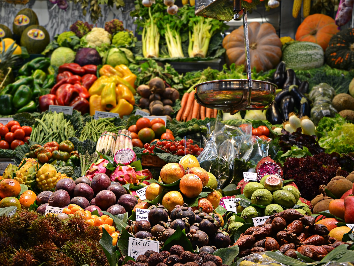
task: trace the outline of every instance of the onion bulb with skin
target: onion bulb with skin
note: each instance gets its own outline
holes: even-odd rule
[[[172,0],[164,0],[164,4],[169,7],[174,5],[174,2],[176,1]]]
[[[176,5],[172,5],[174,6],[169,6],[167,9],[167,13],[171,15],[173,15],[177,14],[178,10],[178,6]]]
[[[315,126],[312,120],[311,120],[306,116],[305,116],[301,118],[301,126],[303,133],[303,134],[310,135],[310,136],[315,135]]]
[[[294,113],[292,113],[294,112],[290,113],[289,118],[289,122],[291,127],[296,130],[297,129],[300,127],[301,127],[301,121],[299,117]]]
[[[153,3],[152,2],[151,0],[142,0],[142,4],[146,7],[151,7]]]
[[[289,122],[284,122],[283,124],[283,128],[290,133],[292,133],[296,131],[294,128],[292,128]]]

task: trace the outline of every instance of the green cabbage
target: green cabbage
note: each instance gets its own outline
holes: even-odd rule
[[[65,47],[60,47],[55,50],[54,51],[51,57],[51,65],[59,67],[64,64],[66,63],[70,63],[74,62],[75,56],[76,55],[74,51],[72,49]]]

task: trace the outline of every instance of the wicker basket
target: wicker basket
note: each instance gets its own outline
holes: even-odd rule
[[[160,167],[160,168],[167,164],[164,160],[160,159],[158,156],[152,155],[142,155],[142,166],[149,167]]]
[[[12,79],[11,81],[12,72],[12,68],[8,67],[7,72],[6,71],[5,76],[3,80],[0,84],[0,92],[4,89],[7,84],[11,83]]]

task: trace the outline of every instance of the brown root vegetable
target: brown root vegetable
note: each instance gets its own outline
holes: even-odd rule
[[[175,89],[170,87],[167,87],[162,95],[163,100],[164,99],[168,99],[172,100],[172,96],[173,92]]]
[[[171,115],[173,112],[173,108],[169,105],[164,105],[163,108],[163,115]]]
[[[286,226],[286,220],[281,217],[275,217],[272,222],[273,229],[278,232],[279,231],[283,230]]]
[[[179,91],[175,89],[173,89],[172,97],[170,99],[174,102],[179,99],[180,95]]]
[[[152,115],[163,115],[164,111],[164,106],[160,104],[157,104],[153,105],[150,109]]]
[[[240,249],[251,248],[256,241],[254,237],[251,235],[241,235],[239,239],[237,240],[235,244],[239,246]]]
[[[165,90],[165,86],[164,82],[161,78],[157,77],[156,77],[152,79],[151,79],[148,84],[150,89],[153,93],[161,94],[161,95],[163,94]]]
[[[140,98],[139,101],[139,107],[142,108],[148,108],[150,103],[149,99],[145,98]]]
[[[172,100],[168,99],[163,99],[162,101],[164,106],[167,105],[168,105],[172,106],[173,104]]]
[[[141,85],[137,88],[137,92],[141,97],[146,98],[150,98],[148,97],[152,94],[151,93],[149,86],[145,85]]]
[[[265,249],[268,251],[279,250],[279,243],[274,238],[270,237],[266,237],[265,245]]]
[[[151,101],[149,102],[157,100],[161,101],[162,98],[161,97],[159,94],[154,93],[155,94],[151,94],[149,97],[149,101]]]
[[[322,236],[318,235],[313,235],[309,237],[302,242],[305,245],[314,245],[318,246],[322,245],[327,244],[325,239]]]
[[[298,234],[302,232],[304,228],[303,224],[300,220],[296,220],[292,222],[287,226],[287,230],[290,232],[295,233],[293,234]]]
[[[285,255],[295,259],[297,259],[297,255],[295,249],[291,249],[287,250],[284,254]]]
[[[151,102],[150,101],[149,108],[150,110],[154,105],[158,104],[163,105],[162,101],[156,100]]]

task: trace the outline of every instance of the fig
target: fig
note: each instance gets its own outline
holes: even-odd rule
[[[134,207],[138,202],[137,198],[135,196],[128,194],[124,194],[119,198],[117,203],[123,206],[127,212],[131,213]]]
[[[124,207],[118,204],[117,204],[110,206],[107,210],[107,212],[111,213],[113,215],[123,214],[127,212],[126,211]]]
[[[92,205],[88,206],[86,209],[85,207],[85,211],[87,210],[91,212],[91,213],[96,210],[97,210],[100,216],[104,214],[102,212],[101,210],[98,206],[94,205]]]
[[[90,202],[84,197],[76,197],[72,198],[70,202],[71,204],[75,204],[79,206],[84,209],[90,205]]]
[[[84,176],[80,177],[75,180],[75,183],[76,185],[80,183],[85,183],[89,185],[91,184],[91,183],[90,179]]]
[[[38,207],[36,211],[41,214],[44,215],[46,210],[46,207],[50,205],[47,203],[43,203],[45,204],[42,204]]]
[[[64,190],[68,192],[70,196],[73,196],[74,190],[76,185],[74,181],[70,178],[65,178],[61,179],[57,182],[55,190],[60,190],[60,189]]]
[[[95,194],[103,190],[105,190],[111,185],[111,181],[109,177],[106,174],[102,173],[98,173],[97,175],[96,173],[92,179],[91,183],[91,187],[93,190]]]
[[[150,232],[144,231],[140,231],[136,233],[135,236],[137,238],[145,239],[147,238],[151,238],[152,236]]]
[[[117,200],[115,195],[112,191],[108,190],[102,190],[96,195],[95,200],[96,205],[100,207],[101,209],[106,210],[111,206],[115,204]]]
[[[94,195],[94,191],[93,190],[88,184],[84,183],[80,183],[76,185],[74,191],[74,196],[81,196],[87,198],[89,200],[93,199]]]
[[[39,193],[36,198],[36,201],[38,205],[42,205],[43,204],[48,203],[48,201],[50,197],[53,193],[52,191],[44,191],[40,193]]]
[[[70,197],[69,193],[65,190],[60,189],[60,190],[55,191],[50,197],[48,201],[49,205],[54,207],[58,207],[62,208],[68,206],[70,203]]]
[[[115,194],[117,201],[122,195],[127,194],[127,192],[125,188],[121,185],[118,183],[114,183],[116,184],[111,184],[107,189],[111,191]]]

